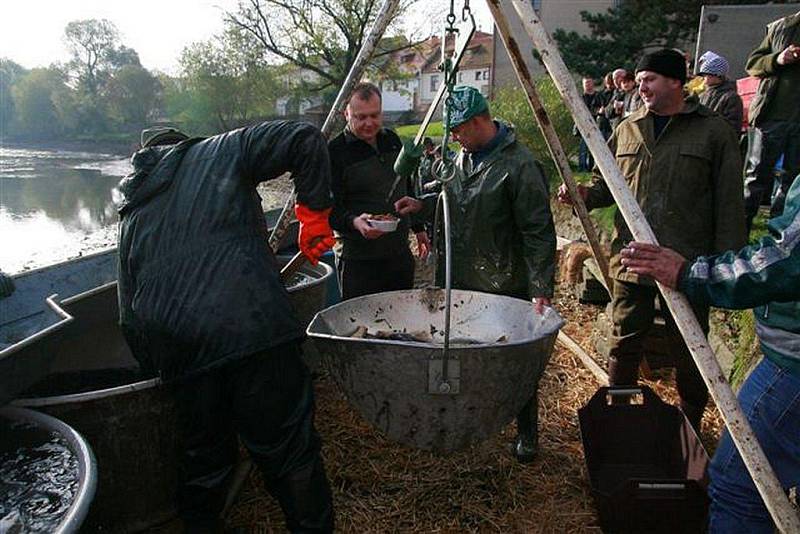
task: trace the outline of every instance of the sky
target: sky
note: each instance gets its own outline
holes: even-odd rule
[[[66,61],[70,56],[63,39],[64,29],[69,21],[93,18],[106,18],[115,24],[121,35],[121,43],[137,51],[144,68],[176,74],[178,57],[185,46],[193,42],[205,40],[222,31],[223,10],[234,11],[239,0],[3,0],[0,21],[0,57],[8,58],[27,68],[45,67],[56,61]],[[407,27],[420,28],[429,27],[438,33],[440,29],[431,27],[429,12],[439,4],[449,6],[448,0],[421,0]],[[484,0],[471,0],[471,6],[481,30],[491,31],[490,16]],[[460,14],[461,1],[456,1],[457,10]]]

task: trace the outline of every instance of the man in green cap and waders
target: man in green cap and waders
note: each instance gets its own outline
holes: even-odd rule
[[[553,294],[556,236],[549,204],[547,181],[542,169],[530,151],[517,140],[512,126],[491,118],[487,101],[477,89],[467,86],[456,86],[452,93],[452,105],[447,118],[453,137],[462,147],[455,160],[456,177],[446,185],[451,205],[452,288],[479,291],[532,300],[535,314],[542,314]],[[531,398],[517,416],[518,432],[514,452],[519,462],[531,462],[538,451],[538,406],[537,385]],[[405,197],[396,202],[395,207],[398,213],[432,212],[436,199],[434,195],[421,200]],[[436,274],[441,284],[443,272]]]

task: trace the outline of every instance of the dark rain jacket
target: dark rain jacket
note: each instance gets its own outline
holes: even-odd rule
[[[660,244],[669,247],[690,258],[740,248],[745,242],[744,214],[741,158],[735,133],[724,119],[698,103],[696,97],[688,97],[682,111],[671,118],[658,139],[654,138],[653,116],[643,107],[621,122],[608,142],[619,167]],[[610,274],[617,280],[652,285],[651,279],[626,272],[620,261],[619,252],[632,238],[619,210],[615,218]],[[596,168],[586,201],[587,210],[612,205],[614,199]]]
[[[800,12],[780,19],[768,25],[765,37],[756,49],[749,56],[746,65],[747,74],[761,79],[757,92],[750,105],[749,118],[751,126],[759,126],[768,120],[789,120],[800,121],[800,100],[798,96],[798,87],[800,87],[800,62],[784,66],[777,64],[777,56],[790,44],[800,44]]]
[[[134,173],[120,181],[119,270],[120,324],[134,354],[146,369],[159,372],[163,378],[170,379],[202,371],[304,336],[303,329],[294,315],[287,293],[279,278],[278,265],[267,243],[267,228],[255,186],[291,170],[298,201],[316,210],[331,206],[329,161],[324,138],[312,125],[280,121],[269,122],[203,139],[191,139],[174,146],[145,148],[133,155]]]
[[[734,129],[737,134],[741,132],[743,124],[743,105],[741,97],[738,95],[736,85],[732,80],[726,80],[718,85],[707,88],[700,96],[700,103],[705,106],[721,115]]]
[[[452,287],[505,295],[526,299],[537,297],[551,297],[553,293],[556,235],[550,210],[547,183],[543,171],[531,152],[516,140],[513,129],[509,126],[505,139],[473,170],[470,164],[469,155],[462,150],[457,156],[458,175],[446,185],[449,196],[452,231],[451,235],[453,271]],[[440,286],[444,285],[443,239],[439,239],[440,256],[437,281]],[[427,208],[432,212],[436,197],[426,197]]]
[[[377,138],[377,148],[360,139],[346,129],[329,142],[332,173],[332,189],[334,197],[334,208],[331,215],[331,225],[341,238],[341,257],[347,259],[372,260],[389,258],[408,253],[409,247],[408,237],[409,221],[402,217],[397,229],[371,241],[365,238],[353,227],[352,220],[363,213],[378,214],[394,214],[394,202],[406,195],[414,195],[413,181],[401,179],[391,198],[387,201],[387,197],[395,180],[394,163],[402,147],[399,137],[392,130],[380,129]],[[414,232],[422,231],[425,227],[415,222],[413,226]]]

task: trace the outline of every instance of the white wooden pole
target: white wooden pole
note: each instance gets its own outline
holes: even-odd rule
[[[573,205],[578,216],[606,286],[610,292],[611,284],[609,273],[608,261],[600,245],[599,237],[591,220],[583,200],[579,195],[569,162],[559,138],[542,102],[511,29],[509,22],[499,3],[488,2],[488,6],[494,19],[495,25],[508,53],[521,85],[527,96],[528,101],[538,126],[542,133],[552,158],[555,162],[560,175],[573,200]]]
[[[385,0],[351,68],[321,129],[324,136],[330,137],[345,107],[354,86],[360,81],[361,77],[385,31],[395,14],[401,0]],[[296,198],[294,188],[288,196],[280,215],[269,238],[269,246],[276,251],[277,247],[289,226]]]
[[[780,530],[787,534],[800,533],[800,520],[758,443],[684,295],[659,284],[660,289],[677,324],[749,472],[773,519]],[[572,113],[579,131],[586,141],[623,217],[636,240],[651,243],[657,243],[656,237],[631,192],[609,149],[605,143],[593,119],[584,105],[578,92],[555,44],[547,33],[529,1],[523,0],[511,0],[514,8],[521,19],[526,32],[538,50],[547,70]],[[499,0],[486,0],[491,4],[499,5]]]

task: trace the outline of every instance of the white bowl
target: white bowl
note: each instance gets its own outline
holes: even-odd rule
[[[381,231],[386,232],[392,232],[396,230],[399,223],[399,219],[391,220],[383,220],[367,219],[367,222],[374,228]]]

